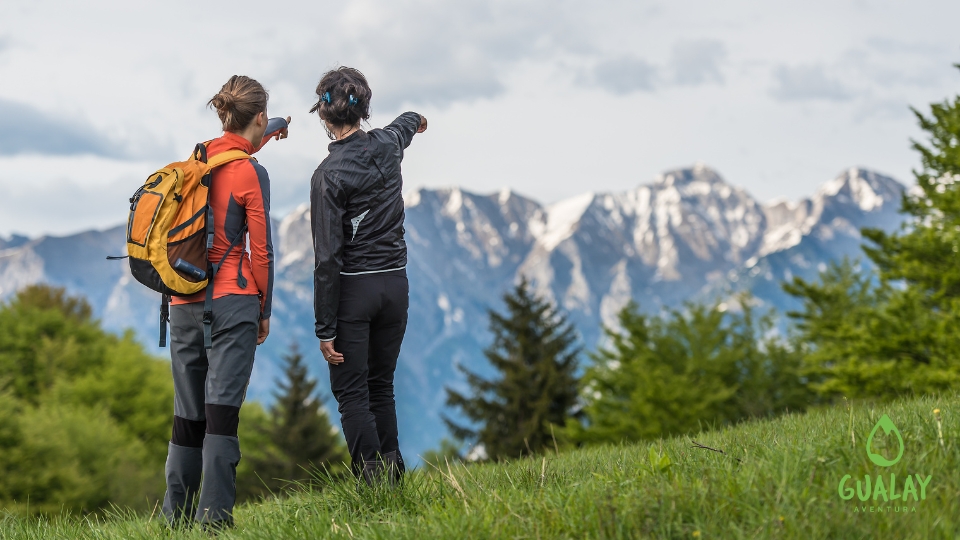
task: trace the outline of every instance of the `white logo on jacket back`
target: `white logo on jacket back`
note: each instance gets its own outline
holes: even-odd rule
[[[360,223],[369,212],[369,209],[359,215],[351,219],[351,223],[353,228],[353,234],[351,240],[352,243],[355,239]]]

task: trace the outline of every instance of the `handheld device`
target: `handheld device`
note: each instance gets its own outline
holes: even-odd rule
[[[203,281],[206,277],[206,272],[181,258],[179,258],[173,263],[173,268],[189,276],[197,281]]]

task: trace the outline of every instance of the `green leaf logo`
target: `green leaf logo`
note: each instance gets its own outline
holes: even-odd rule
[[[902,457],[904,449],[903,440],[901,434],[890,418],[885,413],[880,419],[871,432],[867,441],[866,448],[868,456],[873,463],[882,467],[888,467],[897,463]],[[883,456],[872,452],[871,448],[873,439],[875,435],[881,427],[887,436],[892,432],[896,434],[899,444],[899,451],[895,459],[889,460]]]

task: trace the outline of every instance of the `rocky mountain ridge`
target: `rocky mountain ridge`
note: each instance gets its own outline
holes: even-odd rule
[[[412,190],[406,194],[406,237],[409,249],[410,321],[397,374],[397,392],[405,454],[414,455],[436,444],[444,432],[439,416],[445,401],[444,386],[463,384],[455,365],[462,364],[484,371],[483,347],[488,343],[487,310],[500,308],[500,296],[523,275],[530,279],[537,291],[561,305],[578,328],[588,350],[599,341],[602,324],[613,324],[617,312],[632,298],[647,312],[677,306],[686,300],[710,300],[742,290],[751,291],[762,303],[782,311],[796,306],[780,289],[780,282],[797,275],[812,279],[827,262],[860,254],[860,227],[897,228],[903,219],[897,212],[904,187],[891,178],[860,168],[851,168],[825,184],[811,198],[796,202],[759,203],[744,190],[727,183],[713,170],[701,165],[664,173],[649,183],[623,193],[587,193],[547,206],[508,190],[484,196],[457,188]],[[106,255],[123,253],[123,227],[62,237],[0,239],[0,300],[31,282],[51,282],[87,296],[106,327],[117,330],[132,327],[148,346],[156,342],[158,296],[133,281],[123,263],[105,260]],[[310,356],[317,346],[313,337],[312,290],[313,255],[307,207],[300,207],[274,226],[278,254],[273,333],[259,352],[249,395],[268,401],[278,375],[279,356],[295,343]],[[315,375],[325,383],[326,371],[317,353],[311,366]]]

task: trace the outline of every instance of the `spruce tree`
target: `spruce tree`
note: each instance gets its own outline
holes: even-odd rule
[[[563,435],[578,443],[619,443],[699,431],[707,427],[727,425],[746,418],[768,416],[787,410],[801,410],[810,397],[799,374],[800,354],[774,336],[767,336],[774,327],[773,314],[756,316],[749,297],[741,296],[738,310],[730,310],[724,305],[686,304],[682,310],[673,310],[657,315],[643,315],[636,304],[630,303],[619,313],[618,328],[605,328],[606,345],[590,355],[592,361],[581,380],[586,422],[569,421]]]
[[[253,468],[260,484],[260,489],[275,492],[296,482],[310,482],[316,475],[317,469],[339,470],[347,458],[344,444],[340,435],[332,426],[328,415],[316,393],[317,381],[309,377],[302,355],[295,345],[283,358],[285,365],[285,381],[280,382],[274,396],[276,400],[271,410],[271,421],[267,429],[273,447],[272,451],[254,458]]]
[[[525,279],[511,292],[505,295],[506,315],[489,312],[493,343],[484,353],[498,374],[489,380],[460,366],[473,393],[469,396],[448,388],[447,404],[460,410],[476,427],[461,425],[445,417],[445,422],[455,437],[480,443],[489,458],[513,458],[552,447],[555,426],[563,426],[572,415],[577,401],[577,359],[580,352],[575,331],[563,315],[549,302],[537,297]]]
[[[931,105],[929,115],[913,110],[927,138],[926,144],[914,140],[913,147],[919,152],[922,168],[916,172],[917,186],[903,194],[902,211],[909,218],[901,229],[892,233],[866,228],[862,234],[871,243],[864,250],[878,269],[877,275],[859,275],[861,270],[849,262],[833,266],[820,275],[819,283],[809,283],[796,277],[784,290],[803,302],[803,310],[790,314],[797,322],[799,337],[810,352],[806,360],[808,375],[820,394],[831,397],[874,397],[943,391],[960,386],[960,362],[956,353],[960,344],[960,181],[960,95],[952,99]]]
[[[877,264],[885,281],[900,281],[926,295],[926,304],[935,308],[960,296],[960,183],[960,96],[955,96],[952,100],[931,104],[929,117],[914,108],[913,111],[921,128],[928,135],[928,145],[912,140],[912,146],[920,154],[922,169],[915,171],[917,187],[904,193],[901,211],[912,218],[897,232],[888,234],[880,230],[865,230],[864,235],[876,245],[866,248],[867,255]]]

